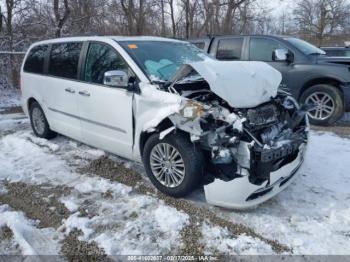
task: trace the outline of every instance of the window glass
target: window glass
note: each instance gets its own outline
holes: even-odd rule
[[[77,75],[78,69],[79,59],[82,43],[62,43],[58,44],[53,44],[50,56],[49,69],[49,74],[55,76],[73,79],[77,79]]]
[[[42,74],[44,69],[44,62],[46,53],[48,46],[46,45],[42,46],[37,46],[33,48],[32,48],[24,65],[24,71],[31,73],[37,73]]]
[[[250,58],[251,61],[262,61],[269,62],[273,61],[272,56],[273,51],[276,49],[285,49],[281,44],[274,40],[265,38],[252,38],[251,37],[249,46]]]
[[[243,40],[243,38],[232,38],[228,39],[224,39],[219,41],[216,58],[220,60],[239,60],[241,59],[241,55]]]
[[[145,73],[151,81],[167,81],[172,77],[183,64],[199,61],[203,61],[205,59],[212,59],[202,50],[189,43],[174,41],[119,41],[118,43],[122,46]]]
[[[296,38],[290,37],[284,38],[284,40],[285,40],[294,46],[302,52],[307,55],[324,55],[325,53],[324,51],[309,43],[303,40]]]
[[[118,53],[111,47],[107,45],[103,44],[95,43],[90,43],[88,54],[86,59],[84,79],[85,81],[93,83],[103,84],[103,80],[105,72],[115,70],[120,70],[124,71],[128,74],[128,67],[126,63]]]

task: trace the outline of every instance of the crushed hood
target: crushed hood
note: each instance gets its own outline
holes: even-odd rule
[[[231,106],[237,108],[245,108],[254,107],[270,100],[271,97],[275,97],[280,83],[282,79],[280,72],[263,62],[233,61],[222,61],[211,59],[206,59],[203,61],[185,64],[181,67],[171,80],[174,83],[188,76],[191,72],[195,71],[206,80],[210,87],[211,91],[226,101]]]

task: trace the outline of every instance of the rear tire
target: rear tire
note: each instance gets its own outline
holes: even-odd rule
[[[301,104],[307,103],[311,103],[316,105],[315,109],[310,111],[308,115],[311,124],[318,125],[328,125],[332,124],[341,118],[344,112],[344,105],[341,93],[336,87],[330,85],[324,84],[320,84],[311,87],[304,91],[301,96],[300,99]]]
[[[184,134],[178,133],[171,133],[161,140],[159,138],[159,134],[152,135],[146,142],[143,152],[143,162],[148,176],[157,189],[166,194],[175,197],[182,197],[187,195],[193,191],[196,187],[200,186],[203,178],[203,158],[201,150],[194,145]]]
[[[42,138],[49,139],[53,138],[57,136],[57,133],[51,130],[43,110],[42,109],[38,102],[34,102],[30,104],[29,112],[31,124],[34,134],[38,137]]]

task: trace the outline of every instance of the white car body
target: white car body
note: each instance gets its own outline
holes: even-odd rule
[[[158,84],[152,82],[135,61],[118,42],[123,40],[134,41],[163,41],[180,42],[180,41],[154,37],[76,37],[50,40],[37,43],[32,46],[28,52],[35,46],[71,42],[98,42],[107,44],[115,49],[123,58],[139,80],[140,93],[131,93],[125,89],[102,86],[77,80],[73,80],[25,72],[22,65],[21,76],[22,104],[24,112],[28,114],[29,102],[33,98],[39,103],[44,112],[51,130],[87,144],[135,161],[141,161],[140,140],[143,132],[152,132],[166,118],[177,113],[184,108],[189,99],[177,94],[160,90]],[[243,108],[255,107],[268,101],[277,94],[277,89],[281,79],[280,73],[264,63],[256,62],[222,62],[208,59],[208,61],[189,63],[186,67],[196,70],[209,84],[213,92],[234,107]],[[266,188],[266,184],[252,186],[247,180],[247,176],[227,182],[217,179],[204,186],[207,200],[211,204],[232,208],[245,208],[259,204],[286,188],[294,179],[290,179],[282,186],[275,184],[289,177],[302,163],[305,144],[300,147],[299,157],[287,166],[281,168],[275,172],[275,183],[269,193],[250,202],[245,201],[250,194],[262,188]],[[165,136],[179,126],[175,126],[168,130],[162,130],[161,137]],[[233,119],[232,124],[242,124],[240,119]],[[195,134],[198,130],[193,130],[193,138],[201,134]],[[224,117],[238,118],[231,114]]]

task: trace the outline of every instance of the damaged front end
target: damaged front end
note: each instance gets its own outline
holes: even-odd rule
[[[171,130],[181,130],[189,134],[192,142],[201,148],[206,159],[205,168],[205,195],[208,202],[214,205],[238,209],[251,207],[263,202],[281,191],[290,184],[302,161],[308,138],[308,123],[307,114],[308,108],[299,106],[295,100],[286,93],[280,92],[275,96],[254,107],[238,108],[234,107],[227,101],[210,90],[208,82],[203,79],[198,79],[194,81],[175,81],[167,88],[172,92],[176,92],[180,95],[186,97],[178,112],[168,116],[174,126]],[[187,78],[191,70],[190,70],[186,74]]]

